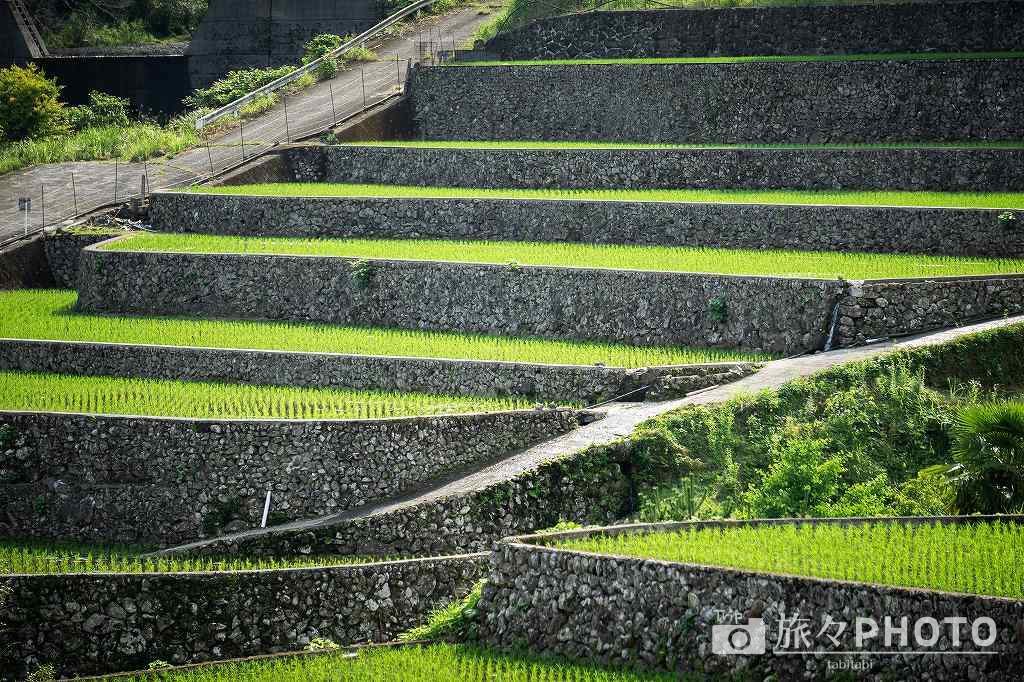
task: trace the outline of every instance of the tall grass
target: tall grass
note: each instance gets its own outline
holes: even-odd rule
[[[602,364],[612,367],[638,367],[715,362],[770,360],[771,355],[720,349],[706,349],[669,346],[633,346],[624,344],[393,329],[352,327],[306,323],[268,322],[111,316],[76,313],[72,309],[77,297],[73,291],[41,290],[0,291],[0,338],[9,338],[99,342],[338,353],[379,356],[393,356],[587,365]]]
[[[345,653],[248,661],[200,667],[182,671],[135,677],[117,678],[116,682],[139,682],[156,679],[168,682],[339,682],[467,682],[692,682],[709,679],[703,675],[652,673],[601,667],[597,665],[521,655],[504,654],[466,645],[434,644],[427,646],[390,647],[361,650],[355,658]]]
[[[962,52],[882,53],[846,55],[776,55],[754,56],[678,57],[552,59],[521,60],[457,61],[444,62],[441,66],[448,67],[552,66],[583,65],[643,65],[767,63],[828,62],[883,61],[987,60],[1024,58],[1024,51],[999,51],[995,52]]]
[[[963,208],[1024,208],[1024,192],[969,193],[965,192],[881,191],[755,190],[654,189],[650,190],[463,188],[360,184],[302,183],[272,183],[234,186],[195,186],[185,191],[206,194],[268,196],[428,198],[536,199],[586,201],[644,201],[762,204],[952,207]]]
[[[94,127],[68,135],[22,141],[0,145],[0,174],[10,172],[30,165],[76,161],[119,159],[123,161],[141,161],[163,156],[171,156],[197,143],[199,137],[194,127],[183,125],[169,125],[163,127],[153,123],[137,123],[125,128],[113,127]]]
[[[203,418],[334,419],[368,419],[524,409],[534,404],[522,398],[486,398],[417,393],[259,386],[217,383],[78,376],[0,371],[0,410],[161,416]]]
[[[557,546],[566,549],[787,574],[1024,599],[1024,525],[998,522],[960,525],[911,525],[883,523],[846,527],[831,525],[791,525],[705,529],[601,537],[597,536],[557,541]]]
[[[301,238],[253,238],[210,235],[145,233],[110,243],[106,250],[190,253],[217,253],[299,255],[395,260],[440,261],[561,267],[572,267],[814,278],[874,279],[1024,273],[1024,260],[862,253],[719,249],[708,248],[529,242],[420,240],[305,239]]]
[[[122,546],[94,545],[42,540],[20,540],[0,539],[0,574],[43,574],[118,573],[123,574],[266,570],[331,567],[390,560],[377,557],[339,556],[248,557],[232,556],[223,557],[143,556],[145,549]]]

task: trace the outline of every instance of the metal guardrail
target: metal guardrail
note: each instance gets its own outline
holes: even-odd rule
[[[434,4],[435,0],[419,0],[395,13],[327,54],[298,68],[289,74],[273,81],[198,119],[195,124],[197,130],[202,130],[205,126],[227,116],[235,115],[244,107],[259,98],[274,93],[307,74],[314,72],[328,59],[337,58],[353,48],[364,46],[367,41],[411,15]]]

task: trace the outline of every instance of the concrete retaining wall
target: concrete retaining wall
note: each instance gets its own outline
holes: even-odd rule
[[[54,663],[63,676],[143,669],[153,660],[183,663],[298,650],[315,637],[325,637],[342,644],[390,640],[406,629],[425,622],[430,610],[467,593],[485,570],[485,554],[316,569],[181,574],[18,576],[2,579],[13,588],[13,595],[3,613],[12,647],[0,651],[0,668],[9,673],[23,672],[25,664]]]
[[[78,307],[88,312],[120,312],[319,321],[361,325],[659,344],[738,347],[785,353],[821,346],[841,285],[838,281],[610,270],[487,265],[412,261],[357,261],[334,257],[176,254],[103,251],[98,246],[83,250]],[[729,309],[724,320],[715,319],[716,298]]]
[[[754,371],[751,363],[716,363],[631,369],[600,366],[533,364],[514,362],[482,361],[206,348],[0,339],[0,369],[18,371],[272,385],[430,392],[460,395],[527,396],[546,401],[580,401],[590,405],[652,385],[685,385],[687,392],[721,382],[722,375],[738,378]]]
[[[480,639],[499,648],[525,647],[534,652],[658,669],[725,674],[740,672],[754,679],[826,679],[838,670],[831,667],[836,661],[855,662],[865,667],[852,669],[855,679],[997,680],[1012,676],[1024,648],[1019,624],[1024,616],[1024,601],[780,575],[563,550],[542,546],[568,534],[505,540],[492,555],[490,577],[478,606]],[[904,615],[910,622],[910,638],[917,618],[966,618],[966,624],[956,626],[963,647],[951,644],[948,624],[933,651],[995,651],[995,655],[818,656],[774,654],[771,649],[857,652],[854,621],[858,617],[875,619],[881,629],[887,616],[897,625]],[[764,619],[768,653],[761,655],[716,655],[712,653],[712,627],[726,623],[734,611],[744,625],[750,617]],[[780,619],[808,618],[807,647],[781,645]],[[998,634],[989,647],[977,647],[971,637],[971,624],[978,618],[992,618]],[[907,645],[885,648],[882,635],[866,642],[859,650],[911,651]],[[842,631],[819,632],[827,617],[850,624]],[[676,529],[684,524],[657,524],[646,529]]]
[[[1017,50],[1024,41],[1024,7],[1018,2],[987,2],[919,3],[843,6],[766,7],[713,10],[660,10],[595,12],[544,19],[500,35],[488,42],[485,49],[499,53],[506,59],[559,59],[639,57],[842,54],[963,51],[968,52]]]
[[[425,139],[487,140],[498,139],[729,143],[804,143],[1017,140],[1024,138],[1024,99],[1005,96],[1024,89],[1024,69],[1017,59],[980,60],[714,63],[710,64],[465,66],[419,68],[412,71],[409,87],[416,126]]]
[[[273,523],[329,514],[400,494],[444,474],[500,457],[569,431],[578,426],[578,412],[566,410],[536,410],[512,412],[395,419],[318,421],[250,420],[215,420],[0,412],[0,422],[14,429],[0,451],[0,490],[3,494],[5,514],[0,523],[5,535],[72,538],[164,546],[259,525],[267,489],[272,489]]]
[[[396,199],[313,197],[261,197],[180,193],[156,193],[152,195],[151,219],[156,230],[261,236],[412,238],[557,241],[762,249],[835,250],[1014,257],[1024,256],[1024,229],[1008,228],[998,219],[1003,210],[894,207],[862,207],[606,201],[487,199]]]

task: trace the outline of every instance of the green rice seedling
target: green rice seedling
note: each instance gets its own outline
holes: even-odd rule
[[[819,190],[778,190],[624,189],[532,189],[433,187],[365,184],[323,183],[269,183],[232,186],[195,186],[182,191],[206,194],[261,196],[310,196],[339,197],[511,199],[540,199],[544,200],[715,203],[794,205],[896,206],[1005,209],[1024,208],[1024,192],[995,192],[981,193],[959,192]]]
[[[156,679],[166,682],[356,682],[380,682],[386,680],[400,680],[404,682],[463,682],[467,680],[490,682],[692,682],[709,679],[704,676],[679,675],[674,673],[653,673],[611,668],[550,658],[538,658],[524,654],[505,654],[467,645],[434,644],[427,646],[383,647],[360,650],[355,657],[344,653],[245,661],[199,667],[175,672],[163,672],[156,678],[151,676],[118,678],[113,682],[139,682]]]
[[[467,67],[594,65],[648,65],[671,64],[721,64],[754,63],[835,62],[876,61],[920,61],[1018,59],[1024,58],[1024,51],[994,51],[969,53],[941,52],[907,53],[883,53],[844,55],[777,55],[755,56],[689,57],[606,58],[587,59],[462,61],[445,62],[443,66]]]
[[[636,346],[612,343],[567,341],[536,338],[299,323],[93,315],[72,311],[77,297],[73,291],[51,290],[0,291],[0,338],[114,343],[338,353],[362,355],[440,358],[577,365],[601,364],[611,367],[641,367],[718,362],[771,360],[772,355],[711,348],[693,348],[670,346]]]
[[[558,541],[553,544],[565,549],[775,573],[836,579],[964,593],[989,595],[1024,599],[1024,525],[1003,521],[980,523],[914,525],[882,522],[853,526],[799,524],[690,529],[674,532],[584,537]]]
[[[135,415],[197,418],[340,419],[368,419],[529,409],[534,403],[523,398],[487,398],[415,393],[242,385],[236,384],[61,375],[0,371],[0,410],[70,413]]]
[[[91,545],[59,541],[2,539],[0,543],[0,575],[107,573],[137,574],[142,573],[182,573],[206,571],[238,571],[295,569],[329,567],[397,560],[398,557],[327,556],[247,557],[233,556],[217,557],[161,556],[143,556],[147,549],[120,545]]]
[[[518,265],[631,270],[836,279],[877,279],[1024,273],[1024,260],[963,257],[865,253],[729,249],[564,243],[482,241],[258,238],[189,234],[144,233],[110,243],[102,248],[111,251],[301,255],[371,259],[463,262],[501,265],[513,262]]]

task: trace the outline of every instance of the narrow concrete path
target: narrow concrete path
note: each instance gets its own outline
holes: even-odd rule
[[[614,403],[601,408],[604,418],[564,435],[515,454],[476,471],[438,481],[419,492],[323,517],[293,522],[266,529],[256,529],[169,548],[158,554],[182,554],[209,549],[216,545],[236,545],[258,538],[290,535],[428,506],[441,500],[480,492],[495,483],[508,480],[545,462],[569,456],[588,447],[612,442],[628,435],[642,422],[686,405],[704,405],[724,402],[736,396],[776,388],[792,380],[843,364],[867,359],[903,349],[941,344],[968,334],[1024,322],[1024,316],[1009,318],[859,347],[828,352],[772,362],[755,375],[677,400],[655,403]]]
[[[34,204],[28,227],[37,231],[44,223],[50,227],[78,213],[139,194],[143,177],[147,176],[151,190],[186,184],[240,162],[244,146],[245,158],[249,158],[281,142],[312,134],[362,110],[365,105],[380,101],[399,91],[408,71],[409,61],[418,59],[421,46],[463,47],[477,27],[489,20],[503,5],[503,0],[485,0],[480,4],[459,8],[444,16],[422,18],[403,33],[375,48],[380,60],[355,65],[332,78],[287,98],[287,107],[283,103],[259,117],[245,122],[242,131],[234,129],[211,141],[209,148],[202,146],[181,153],[172,158],[155,160],[147,163],[75,162],[38,165],[0,176],[0,241],[18,234],[25,228],[17,206],[18,197],[31,197]]]

